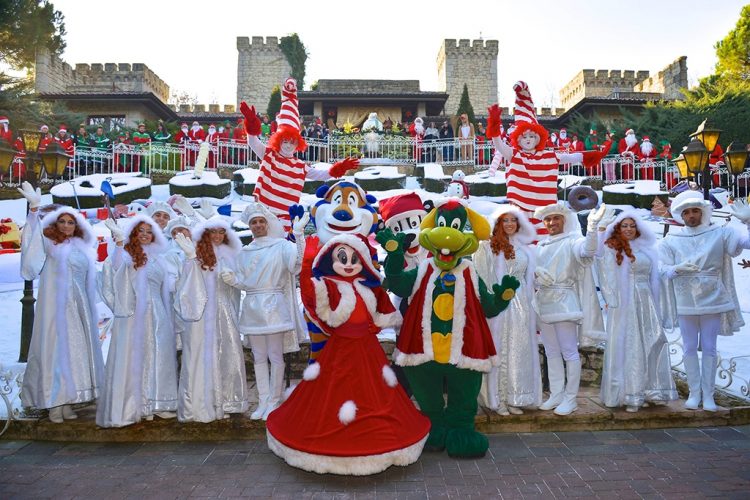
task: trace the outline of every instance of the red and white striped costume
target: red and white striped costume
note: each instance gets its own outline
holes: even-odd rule
[[[253,194],[257,200],[267,206],[272,213],[277,216],[287,230],[290,228],[289,206],[298,204],[305,181],[307,171],[309,167],[301,160],[295,157],[286,157],[267,148],[260,164],[260,173]]]

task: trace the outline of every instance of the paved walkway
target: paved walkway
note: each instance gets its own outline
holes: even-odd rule
[[[481,460],[453,460],[443,453],[424,453],[417,463],[405,468],[393,467],[380,474],[366,477],[344,477],[307,473],[287,466],[269,451],[264,441],[165,443],[128,443],[124,444],[0,441],[0,498],[117,498],[253,497],[306,498],[553,498],[564,497],[611,498],[672,498],[684,500],[711,496],[742,499],[750,497],[750,426],[714,428],[623,431],[497,434],[490,436],[490,452]]]

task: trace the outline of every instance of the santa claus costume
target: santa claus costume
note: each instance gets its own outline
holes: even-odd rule
[[[289,209],[292,205],[298,204],[306,178],[323,181],[343,175],[346,171],[357,167],[359,160],[347,159],[336,163],[328,168],[312,168],[293,154],[306,150],[307,145],[300,133],[300,121],[299,117],[296,80],[288,78],[283,85],[281,110],[277,118],[278,128],[270,137],[266,146],[260,140],[261,124],[254,107],[250,107],[243,101],[239,107],[245,119],[245,127],[249,147],[261,160],[258,180],[253,195],[258,201],[268,206],[271,212],[278,217],[288,232],[291,227]]]
[[[642,163],[640,173],[640,180],[654,180],[654,162],[657,155],[657,151],[655,145],[650,140],[649,136],[644,136],[639,148],[640,152],[640,162]]]
[[[618,142],[618,152],[623,158],[621,165],[621,171],[620,180],[634,180],[634,164],[635,158],[639,158],[641,153],[637,138],[633,129],[628,129],[625,133],[625,137]]]
[[[332,336],[317,362],[306,368],[302,380],[283,405],[267,417],[267,436],[270,449],[292,466],[313,472],[352,475],[377,474],[392,465],[407,465],[416,461],[420,455],[430,428],[430,421],[417,410],[400,386],[377,339],[377,331],[400,321],[400,315],[394,308],[381,284],[381,278],[370,258],[370,249],[365,239],[354,235],[342,235],[332,238],[318,253],[313,266],[314,279],[301,281],[302,297],[306,307],[317,316],[317,320]]]

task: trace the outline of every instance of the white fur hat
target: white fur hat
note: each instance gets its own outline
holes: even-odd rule
[[[42,229],[44,229],[56,223],[60,216],[64,214],[72,215],[77,225],[81,230],[83,234],[83,241],[88,245],[92,247],[96,239],[87,220],[76,210],[70,207],[63,206],[45,215],[41,221]]]
[[[145,223],[151,226],[154,239],[152,245],[166,249],[167,241],[160,227],[148,216],[140,214],[127,220],[124,230],[125,235],[125,239],[124,243],[127,244],[130,240],[130,234],[140,223]]]
[[[650,229],[647,224],[643,220],[637,209],[630,208],[621,212],[613,222],[607,226],[603,236],[605,241],[612,236],[615,226],[627,218],[631,219],[635,222],[637,229],[640,234],[638,239],[641,244],[648,246],[652,246],[656,244],[656,236],[653,230]]]
[[[581,234],[581,226],[577,214],[568,208],[565,202],[558,201],[557,203],[537,208],[534,213],[534,218],[541,220],[548,216],[556,214],[561,215],[565,218],[563,233],[576,233]]]
[[[184,228],[190,230],[194,227],[195,223],[193,220],[183,215],[171,218],[164,231],[167,238],[171,238],[172,233],[175,229],[180,228]]]
[[[518,230],[513,236],[521,243],[527,244],[532,242],[538,237],[536,229],[529,220],[527,215],[517,207],[509,204],[502,205],[491,214],[488,219],[492,231],[494,231],[495,226],[502,216],[506,214],[512,214],[518,219]]]
[[[195,242],[199,241],[206,230],[213,229],[226,229],[227,245],[232,251],[237,252],[242,249],[242,244],[239,238],[226,220],[221,216],[214,216],[198,225],[193,232],[192,238]]]
[[[155,201],[147,207],[146,211],[149,216],[153,216],[157,212],[163,212],[167,213],[170,217],[170,219],[177,217],[177,215],[170,205],[165,202],[161,201]]]
[[[263,217],[266,221],[268,225],[268,237],[283,238],[287,235],[286,234],[282,224],[276,216],[272,213],[270,211],[266,205],[258,202],[250,202],[239,217],[241,221],[249,226],[251,220],[256,217]]]
[[[704,200],[702,193],[697,191],[689,190],[677,195],[672,202],[670,209],[672,216],[678,223],[685,224],[681,214],[685,209],[692,208],[699,208],[703,211],[702,224],[707,225],[709,224],[712,212],[712,204],[708,201]]]

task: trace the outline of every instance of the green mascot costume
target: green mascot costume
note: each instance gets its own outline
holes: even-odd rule
[[[490,227],[483,217],[465,206],[463,200],[451,199],[432,210],[422,222],[419,241],[434,257],[424,260],[417,269],[404,270],[404,250],[408,245],[406,232],[395,234],[389,229],[381,230],[375,237],[387,252],[384,268],[389,289],[398,296],[410,300],[392,359],[397,365],[402,366],[421,410],[430,419],[432,426],[425,448],[435,450],[446,450],[451,457],[482,457],[488,448],[488,438],[475,430],[475,417],[478,407],[477,398],[481,385],[483,372],[488,372],[498,359],[486,319],[496,315],[506,308],[520,283],[513,276],[506,276],[490,290],[477,275],[471,261],[464,258],[477,251],[479,239],[489,239]],[[463,232],[469,222],[473,232]],[[444,396],[444,388],[447,388],[447,404]]]

